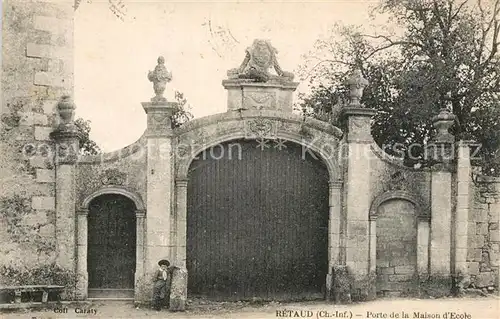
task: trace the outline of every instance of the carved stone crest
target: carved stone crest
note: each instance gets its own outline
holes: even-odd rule
[[[273,138],[276,136],[275,127],[272,121],[267,119],[257,119],[253,120],[249,120],[245,122],[245,138]]]
[[[276,106],[276,101],[275,94],[271,92],[251,92],[244,95],[243,102],[243,107],[247,109],[255,108],[256,109],[270,109],[268,108],[274,109]]]
[[[404,172],[402,171],[396,171],[395,173],[391,174],[388,186],[388,190],[394,191],[395,190],[404,190],[405,188],[405,181],[406,177]]]
[[[253,42],[252,46],[247,48],[245,58],[239,68],[228,71],[228,75],[230,79],[235,79],[239,78],[246,79],[250,79],[259,82],[265,82],[272,80],[292,81],[294,76],[293,74],[282,70],[277,61],[276,55],[278,52],[271,44],[268,40],[257,39]],[[274,76],[268,72],[271,67],[273,67],[278,75],[279,76]]]
[[[101,176],[100,180],[103,185],[124,185],[126,181],[127,176],[126,173],[124,173],[115,168],[111,169],[109,169],[105,170]]]

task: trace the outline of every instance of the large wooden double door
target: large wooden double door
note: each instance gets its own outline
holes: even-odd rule
[[[268,141],[265,146],[254,141],[240,140],[222,144],[208,150],[192,163],[189,174],[187,224],[187,265],[189,277],[188,286],[189,293],[220,299],[249,299],[253,298],[276,299],[321,298],[327,273],[328,231],[328,171],[324,164],[303,150],[301,146],[290,142],[281,145],[277,142]]]
[[[87,260],[89,297],[133,297],[136,262],[136,226],[135,205],[133,201],[122,195],[109,194],[99,196],[90,203],[88,219],[88,251]]]

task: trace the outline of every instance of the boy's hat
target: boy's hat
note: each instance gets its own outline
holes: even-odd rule
[[[170,264],[170,262],[168,260],[164,259],[163,259],[159,261],[158,264],[160,266],[164,265],[169,266]]]

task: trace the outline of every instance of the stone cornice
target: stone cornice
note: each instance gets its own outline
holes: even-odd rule
[[[172,113],[177,105],[179,103],[175,102],[164,102],[160,103],[150,102],[143,102],[141,103],[146,113],[152,113],[157,112],[155,113],[161,112],[165,112]]]
[[[248,119],[257,118],[264,118],[286,122],[301,123],[304,125],[335,136],[335,137],[340,138],[343,136],[343,132],[338,128],[326,122],[311,118],[304,118],[297,114],[275,110],[244,110],[240,112],[231,111],[212,115],[190,121],[178,128],[174,129],[174,134],[178,136],[201,127],[217,123]]]
[[[244,79],[229,79],[221,81],[225,89],[232,88],[246,87],[265,88],[278,88],[291,90],[295,90],[299,84],[298,82],[279,82],[275,81],[267,82],[255,82],[250,80]]]
[[[125,147],[115,151],[94,155],[81,156],[77,164],[82,164],[86,165],[91,164],[101,164],[103,163],[117,161],[132,155],[142,150],[145,152],[146,150],[146,143],[147,139],[144,133],[137,141]],[[144,158],[147,156],[144,154]]]
[[[342,120],[346,118],[347,117],[353,116],[364,117],[371,117],[377,113],[374,109],[364,108],[357,106],[346,106],[341,109],[340,119]]]
[[[50,133],[50,137],[53,139],[57,142],[69,140],[74,139],[81,139],[82,135],[81,134],[78,130],[74,129],[69,129],[59,128]]]

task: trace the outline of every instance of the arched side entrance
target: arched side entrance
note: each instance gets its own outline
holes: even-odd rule
[[[251,140],[235,140],[222,143],[205,150],[191,164],[188,175],[187,196],[187,259],[186,264],[189,275],[188,286],[189,293],[224,299],[248,299],[256,297],[266,299],[323,298],[328,269],[329,201],[329,178],[328,169],[322,161],[304,152],[302,146],[291,142],[270,142],[264,143]]]
[[[416,276],[417,272],[417,224],[414,205],[409,201],[398,199],[393,199],[383,203],[378,207],[376,245],[377,252],[376,257],[377,287],[377,293],[380,295],[401,295],[410,294],[417,287],[417,280]]]
[[[376,289],[379,296],[402,296],[415,294],[418,290],[419,275],[428,274],[429,226],[429,216],[423,212],[421,206],[414,196],[404,191],[389,191],[376,198],[370,209],[370,229],[372,233],[370,237],[373,241],[370,246],[372,250],[371,259],[375,264],[377,279]]]
[[[106,187],[95,192],[86,198],[78,212],[77,227],[77,271],[79,275],[78,282],[79,290],[84,292],[80,298],[134,298],[136,281],[143,275],[144,263],[145,207],[139,196],[121,187]]]
[[[135,205],[132,200],[122,195],[116,194],[106,194],[93,199],[89,205],[88,226],[88,239],[87,266],[89,277],[88,289],[90,297],[99,297],[123,295],[125,297],[134,297],[134,281],[136,261],[136,228]]]

